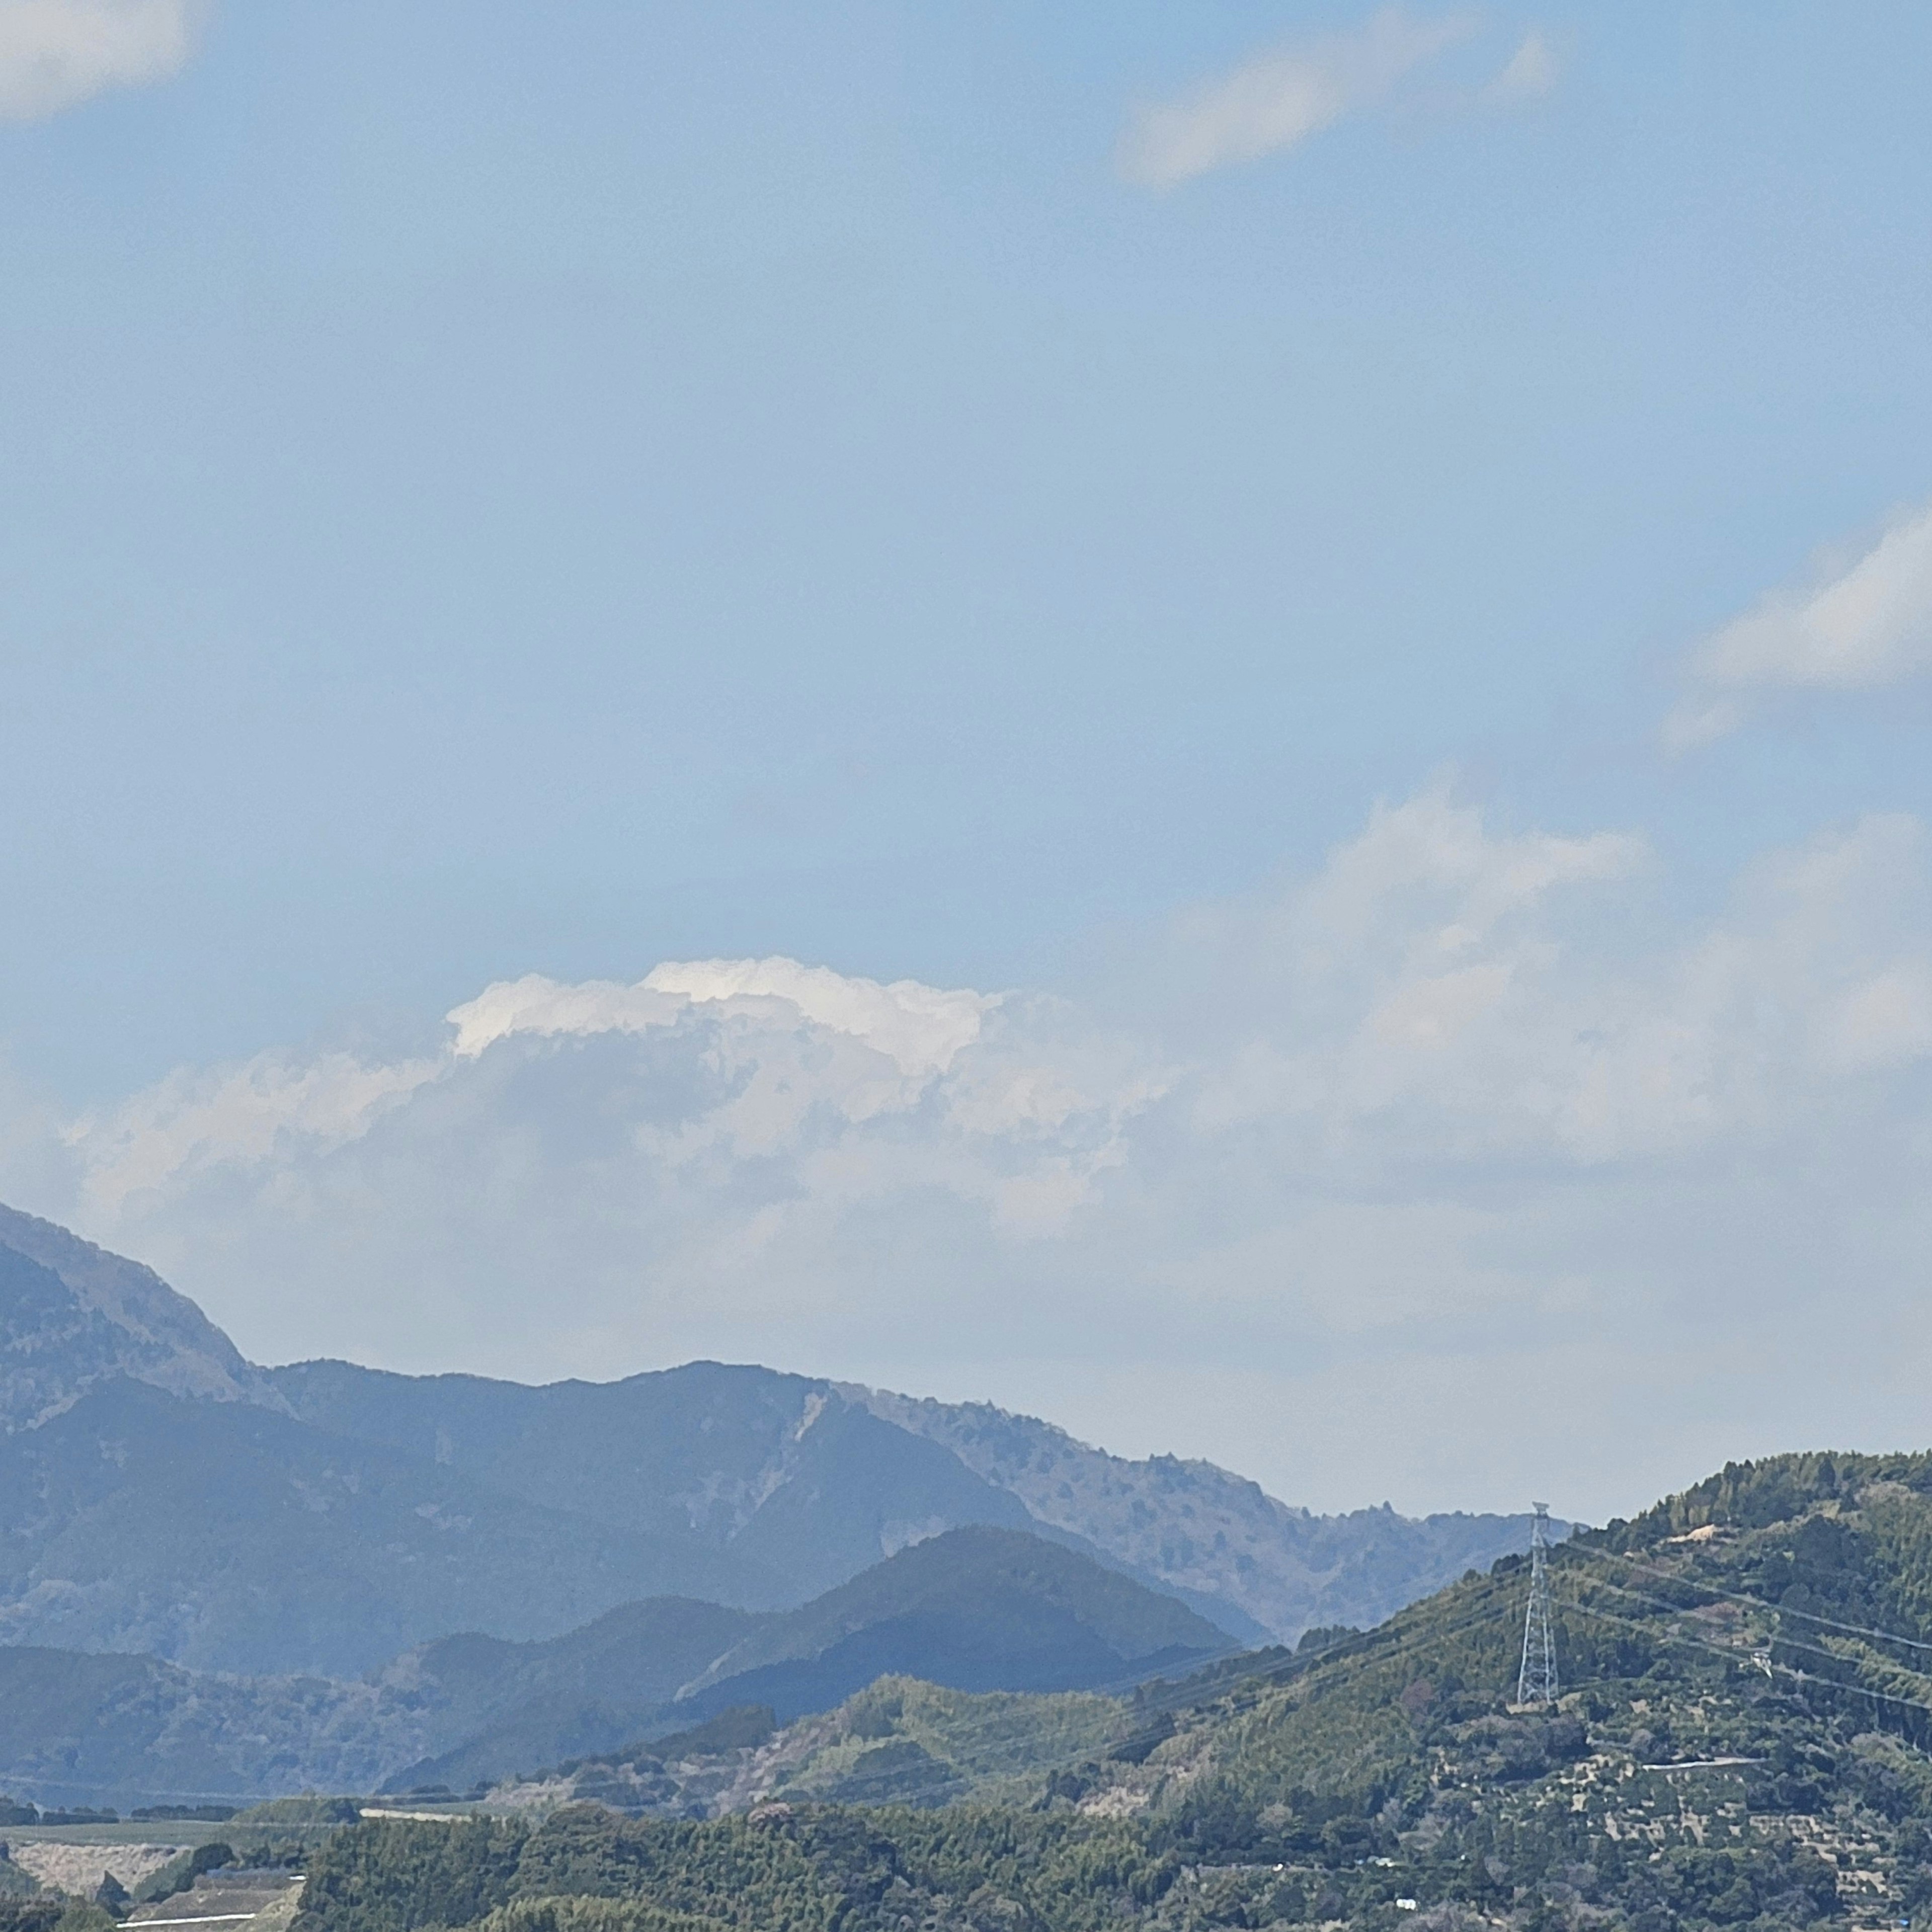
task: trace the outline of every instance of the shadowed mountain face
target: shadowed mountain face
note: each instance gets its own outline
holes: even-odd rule
[[[1071,1551],[1022,1532],[969,1527],[911,1547],[794,1612],[748,1617],[682,1684],[667,1690],[668,1645],[660,1628],[664,1606],[636,1605],[552,1646],[532,1647],[525,1669],[541,1675],[543,1685],[458,1748],[412,1766],[395,1784],[442,1783],[458,1789],[563,1759],[610,1751],[628,1739],[682,1728],[744,1706],[770,1706],[780,1723],[833,1707],[884,1675],[904,1674],[957,1690],[1057,1691],[1120,1685],[1232,1648],[1226,1634],[1180,1604]],[[612,1687],[638,1686],[628,1709],[620,1707]],[[430,1672],[451,1670],[434,1646],[424,1657]],[[664,1700],[653,1708],[641,1701],[646,1686]]]
[[[456,1470],[340,1438],[252,1404],[184,1400],[125,1378],[100,1384],[51,1421],[0,1440],[0,1632],[8,1641],[155,1653],[200,1668],[358,1675],[409,1645],[483,1621],[501,1636],[530,1638],[566,1629],[620,1602],[665,1592],[741,1600],[782,1597],[782,1586],[691,1535],[652,1537],[530,1504],[486,1488]]]
[[[337,1435],[380,1444],[464,1473],[498,1492],[544,1507],[570,1510],[619,1529],[690,1538],[784,1581],[782,1592],[742,1600],[796,1601],[826,1588],[917,1540],[964,1522],[1030,1528],[1034,1521],[1021,1500],[970,1471],[950,1451],[850,1404],[821,1382],[757,1368],[702,1363],[604,1384],[570,1382],[535,1388],[459,1376],[410,1378],[323,1361],[268,1372],[274,1388],[296,1416]]]
[[[1316,1518],[1208,1464],[1160,1458],[1134,1462],[1082,1446],[1051,1425],[981,1406],[948,1406],[755,1368],[703,1363],[611,1383],[526,1386],[463,1376],[406,1377],[327,1361],[262,1370],[154,1274],[34,1219],[0,1209],[0,1640],[154,1652],[203,1668],[361,1672],[407,1646],[464,1628],[514,1641],[550,1636],[628,1600],[673,1592],[758,1610],[796,1606],[920,1540],[966,1525],[1036,1531],[1172,1594],[1244,1640],[1294,1635],[1310,1623],[1365,1623],[1528,1539],[1526,1518],[1451,1516],[1414,1523],[1385,1510]]]
[[[965,1690],[1097,1688],[1234,1648],[1225,1633],[1185,1607],[1072,1552],[1019,1532],[978,1528],[959,1529],[912,1548],[788,1616],[754,1628],[685,1688],[680,1701],[700,1716],[746,1703],[770,1704],[782,1720],[836,1704],[884,1674],[910,1675]]]
[[[1017,1532],[968,1528],[923,1542],[795,1611],[753,1612],[674,1597],[626,1604],[557,1639],[521,1644],[476,1634],[442,1639],[407,1652],[362,1684],[287,1676],[212,1678],[146,1657],[94,1655],[50,1648],[0,1648],[0,1787],[32,1790],[51,1802],[266,1793],[320,1786],[359,1789],[435,1782],[465,1786],[684,1728],[749,1701],[772,1705],[782,1720],[830,1707],[892,1670],[958,1689],[1063,1689],[1120,1682],[1228,1647],[1225,1635],[1180,1605],[1072,1552]],[[365,1486],[380,1484],[382,1472],[364,1463]]]

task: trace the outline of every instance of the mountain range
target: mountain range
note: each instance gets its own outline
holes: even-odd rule
[[[1510,1548],[1378,1618],[1402,1584],[1391,1552],[1440,1566],[1467,1519],[1312,1518],[1206,1465],[1112,1459],[1028,1418],[709,1363],[599,1386],[392,1376],[335,1363],[256,1368],[154,1276],[35,1222],[0,1255],[2,1618],[65,1638],[0,1646],[0,1784],[46,1802],[256,1794],[310,1786],[472,1792],[476,1822],[349,1824],[310,1858],[303,1922],[310,1932],[394,1932],[425,1923],[528,1932],[752,1932],[1036,1924],[1046,1932],[1339,1924],[1373,1928],[1756,1928],[1898,1925],[1932,1905],[1932,1456],[1802,1455],[1733,1466],[1633,1520],[1570,1536],[1547,1559],[1558,1693],[1521,1702],[1516,1678],[1533,1568]],[[1251,1648],[1252,1604],[1298,1604],[1280,1642]],[[238,1657],[324,1658],[326,1666],[235,1668]],[[1310,1605],[1366,1606],[1310,1628]]]
[[[466,1786],[754,1704],[780,1723],[835,1706],[881,1672],[914,1674],[962,1690],[1076,1690],[1327,1624],[1364,1624],[1527,1541],[1527,1516],[1313,1516],[1205,1462],[1112,1457],[1044,1423],[982,1405],[947,1405],[757,1367],[700,1362],[612,1382],[532,1386],[459,1375],[405,1376],[328,1360],[263,1368],[154,1273],[32,1216],[0,1208],[0,1778],[76,1802],[100,1792],[263,1796],[312,1784],[364,1786],[405,1777]]]
[[[1528,1516],[1449,1514],[1414,1521],[1382,1507],[1328,1518],[1281,1503],[1214,1465],[1162,1456],[1134,1462],[1085,1447],[1050,1424],[980,1405],[949,1406],[754,1367],[699,1363],[614,1382],[529,1386],[465,1376],[403,1376],[333,1361],[262,1369],[154,1274],[28,1215],[0,1210],[0,1642],[148,1653],[192,1668],[359,1676],[413,1644],[466,1629],[516,1641],[553,1637],[628,1600],[675,1594],[758,1610],[796,1606],[926,1536],[973,1523],[1054,1538],[1184,1601],[1241,1640],[1292,1640],[1310,1624],[1371,1624],[1447,1580],[1527,1544]]]

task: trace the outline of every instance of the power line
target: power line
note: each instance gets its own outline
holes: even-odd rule
[[[1626,1564],[1635,1570],[1681,1587],[1700,1590],[1727,1600],[1768,1611],[1780,1616],[1796,1618],[1846,1634],[1894,1642],[1906,1647],[1932,1654],[1932,1642],[1874,1628],[1857,1625],[1795,1608],[1769,1603],[1766,1600],[1691,1577],[1671,1574],[1624,1552],[1574,1544],[1567,1546],[1566,1557],[1573,1551],[1579,1556],[1601,1556]]]
[[[1600,1578],[1590,1580],[1590,1587],[1610,1590],[1657,1609],[1679,1615],[1687,1614],[1684,1607]],[[1846,1664],[1856,1664],[1857,1660],[1800,1639],[1780,1633],[1771,1640],[1785,1648],[1800,1651]],[[1924,1678],[1925,1673],[1909,1671],[1906,1666],[1881,1658],[1879,1660],[1916,1677]],[[1723,1654],[1736,1657],[1738,1652],[1732,1647],[1713,1643],[1706,1646]],[[1808,1677],[1807,1681],[1821,1682],[1835,1681]],[[1862,1684],[1844,1687],[1864,1690]],[[1590,1606],[1578,1603],[1577,1606],[1588,1610]],[[1674,1636],[1676,1633],[1665,1632],[1665,1636]],[[1684,1641],[1702,1641],[1685,1638]]]
[[[1670,1630],[1660,1630],[1652,1625],[1576,1600],[1569,1606],[1591,1617],[1636,1631],[1658,1642],[1675,1642],[1707,1651],[1738,1664],[1754,1664],[1766,1671],[1791,1678],[1802,1684],[1818,1686],[1932,1714],[1932,1704],[1874,1689],[1865,1685],[1826,1678],[1763,1658],[1741,1657],[1734,1648]],[[1818,1654],[1830,1656],[1836,1654],[1820,1651]]]

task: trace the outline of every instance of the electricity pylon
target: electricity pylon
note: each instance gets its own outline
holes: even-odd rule
[[[1546,1503],[1534,1503],[1530,1591],[1526,1612],[1517,1702],[1522,1704],[1553,1704],[1559,1694],[1551,1612],[1551,1597],[1546,1565],[1549,1518]]]

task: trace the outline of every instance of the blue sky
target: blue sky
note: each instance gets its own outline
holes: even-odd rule
[[[704,1350],[1028,1405],[1120,1448],[1210,1453],[1309,1502],[1508,1503],[1560,1454],[1574,1512],[1603,1512],[1786,1436],[1919,1441],[1916,1189],[1927,1141],[1923,994],[1932,429],[1930,17],[1910,6],[573,6],[0,0],[0,1024],[8,1069],[0,1192],[162,1264],[262,1357],[329,1351],[410,1366],[611,1373]],[[664,962],[778,957],[860,980],[1006,998],[981,1032],[908,1046],[785,977],[705,982],[680,1020],[535,1004],[467,1054],[443,1016],[524,976],[632,986]],[[1500,1030],[1430,1088],[1349,1054],[1451,976],[1418,964],[1423,933],[1457,932],[1459,990]],[[1571,1445],[1562,1400],[1507,1454],[1451,1422],[1472,1391],[1586,1374],[1600,1390]],[[725,1119],[688,1084],[728,1060],[736,1096],[831,1083],[796,1115]],[[998,1047],[1003,1125],[947,1082]],[[1677,1095],[1642,1132],[1604,1091]],[[1640,1330],[1670,1371],[1610,1367]],[[844,1065],[853,1041],[891,1061],[886,1088]],[[1873,1348],[1898,1361],[1890,1394],[1859,1380]],[[1764,1200],[1817,1205],[1774,1239]],[[1362,1419],[1366,1389],[1420,1420]]]

